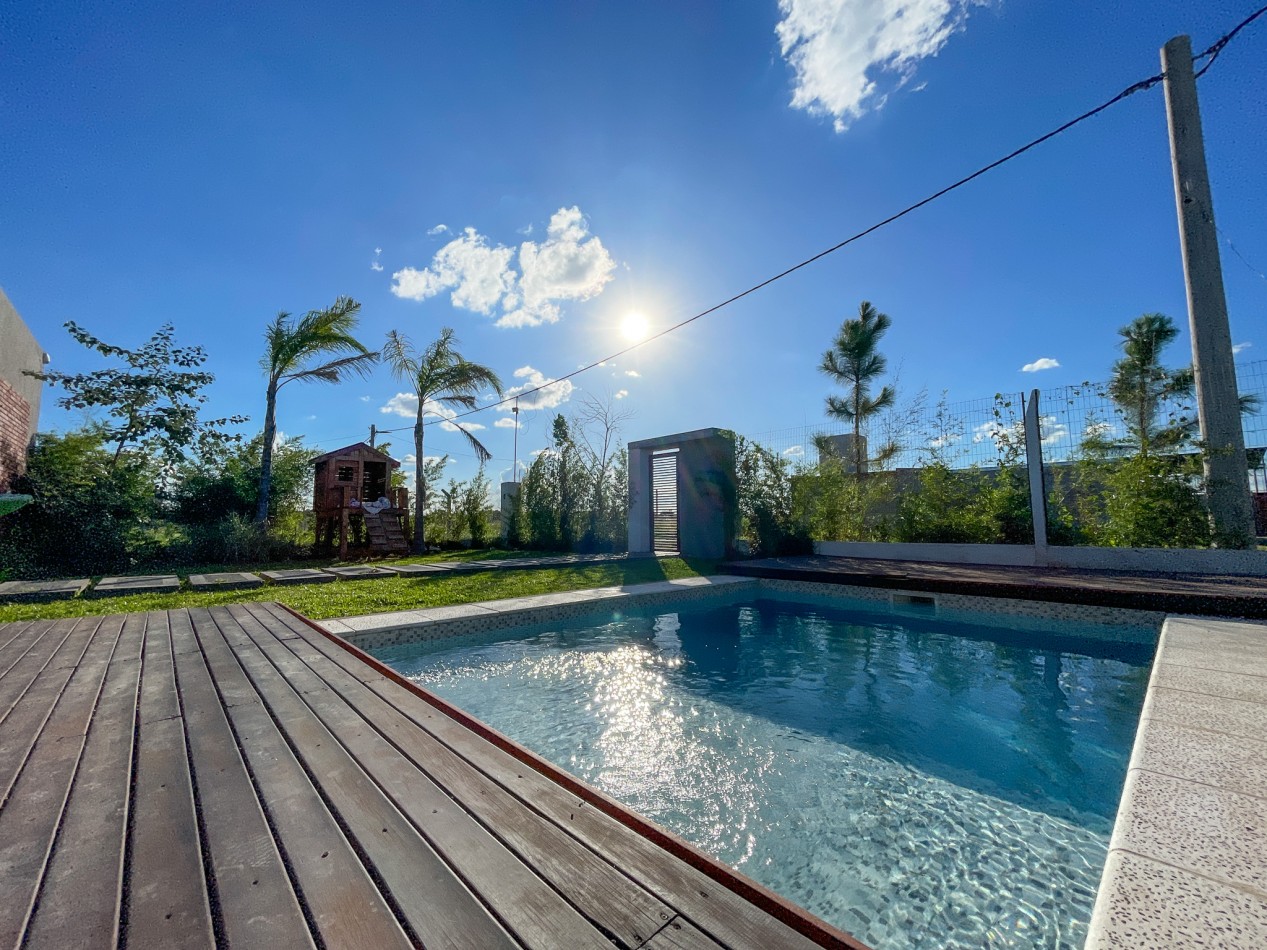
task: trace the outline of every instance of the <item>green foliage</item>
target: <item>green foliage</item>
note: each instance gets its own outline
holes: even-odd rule
[[[419,352],[402,333],[390,331],[382,354],[397,379],[410,385],[417,401],[414,431],[414,447],[417,460],[424,460],[425,414],[438,415],[436,408],[473,409],[480,394],[491,390],[501,396],[503,389],[500,379],[492,369],[465,359],[457,349],[458,341],[453,330],[445,326],[436,340]],[[424,547],[425,523],[428,500],[423,466],[420,461],[416,474],[415,491],[416,511],[413,546],[414,551],[420,553]],[[458,421],[452,423],[462,434],[482,465],[491,459],[491,454],[475,435]]]
[[[559,459],[557,453],[552,450],[546,450],[537,455],[528,469],[521,486],[526,546],[541,550],[559,550],[561,546],[560,526]]]
[[[360,304],[348,296],[338,298],[330,308],[311,311],[295,322],[289,313],[281,311],[265,331],[266,349],[261,365],[268,377],[262,460],[256,500],[255,520],[264,521],[275,509],[271,500],[276,403],[280,389],[292,381],[337,383],[353,375],[367,375],[379,358],[351,335],[357,324]]]
[[[1194,382],[1192,369],[1170,370],[1161,365],[1162,351],[1177,338],[1179,331],[1167,315],[1148,312],[1118,330],[1125,355],[1114,364],[1107,392],[1122,413],[1130,438],[1128,445],[1144,455],[1156,450],[1174,449],[1191,438],[1194,420],[1189,417],[1172,416],[1164,422],[1158,418],[1165,402],[1191,393]]]
[[[792,519],[799,531],[815,539],[851,541],[880,541],[888,539],[889,527],[886,519],[874,515],[877,509],[890,503],[894,497],[891,479],[879,474],[860,477],[846,470],[846,461],[828,456],[821,457],[817,465],[803,469],[792,476]]]
[[[472,547],[479,548],[486,546],[489,537],[488,494],[492,484],[486,475],[482,464],[477,473],[466,485],[461,498],[461,510],[471,542]]]
[[[223,426],[246,422],[244,415],[205,421],[197,418],[207,398],[204,389],[214,381],[214,375],[197,369],[208,359],[202,346],[177,347],[172,324],[163,325],[144,346],[134,350],[106,343],[71,321],[64,324],[74,340],[106,357],[120,359],[125,367],[112,367],[79,374],[24,371],[29,375],[67,391],[57,402],[62,408],[89,411],[104,409],[111,422],[98,421],[93,429],[102,443],[115,446],[110,464],[118,465],[126,448],[139,447],[148,455],[160,454],[170,463],[179,463],[190,446],[204,454],[238,438],[224,433]]]
[[[173,519],[185,525],[204,525],[214,523],[231,514],[249,518],[255,514],[263,461],[263,437],[261,433],[244,444],[227,446],[216,452],[183,462],[177,469],[171,496]],[[303,446],[301,437],[291,437],[275,445],[272,455],[272,470],[268,512],[269,521],[275,521],[309,509],[312,499],[312,460],[318,453]]]
[[[1199,461],[1193,456],[1139,455],[1123,459],[1085,458],[1078,464],[1076,514],[1079,533],[1093,544],[1108,546],[1150,547],[1207,547],[1211,541],[1211,528],[1200,490]]]
[[[891,317],[880,312],[867,300],[860,304],[858,318],[844,320],[831,348],[823,354],[819,369],[846,390],[844,398],[830,394],[825,402],[828,416],[850,423],[853,429],[852,471],[864,472],[868,459],[861,440],[866,434],[870,421],[883,411],[895,405],[896,393],[892,385],[884,385],[876,395],[871,396],[872,386],[886,372],[887,360],[878,350],[879,340],[891,325]],[[896,453],[896,449],[886,445],[872,461],[881,466]]]
[[[792,466],[789,459],[741,436],[736,436],[736,451],[737,506],[739,517],[738,534],[749,546],[755,556],[771,556],[804,552],[813,548],[804,530],[799,529],[793,518],[793,485]]]
[[[60,435],[39,435],[30,453],[26,474],[14,485],[18,493],[32,495],[32,503],[0,522],[0,559],[14,577],[60,577],[112,573],[125,570],[152,553],[157,539],[154,520],[159,466],[147,456],[135,453],[117,455],[108,449],[107,440],[113,441],[112,430],[102,425]]]

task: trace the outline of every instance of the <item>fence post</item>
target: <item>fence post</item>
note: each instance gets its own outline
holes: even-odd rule
[[[1035,551],[1040,564],[1045,563],[1046,549],[1048,545],[1047,526],[1047,510],[1038,404],[1039,400],[1039,389],[1033,389],[1027,405],[1022,394],[1027,465],[1029,478],[1030,496]]]

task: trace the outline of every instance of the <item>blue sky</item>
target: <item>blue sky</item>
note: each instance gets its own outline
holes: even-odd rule
[[[393,328],[423,344],[451,324],[469,358],[492,365],[511,386],[552,378],[628,345],[620,330],[629,312],[643,313],[654,329],[676,322],[836,242],[1159,70],[1158,47],[1183,31],[1200,50],[1253,9],[1248,0],[1081,2],[906,0],[893,20],[880,0],[766,0],[744,4],[574,3],[8,4],[0,19],[0,283],[61,371],[101,365],[60,329],[72,319],[114,343],[136,345],[170,319],[181,342],[209,350],[213,415],[248,414],[263,423],[262,330],[277,310],[305,312],[346,293],[363,302],[362,339],[376,347]],[[776,285],[552,392],[565,413],[586,393],[621,398],[630,440],[714,425],[752,434],[820,421],[829,383],[814,368],[840,322],[867,298],[894,318],[883,346],[907,393],[923,387],[956,400],[1104,377],[1115,355],[1115,330],[1141,312],[1161,310],[1186,323],[1162,90],[1143,92],[1016,162]],[[1200,85],[1218,225],[1256,269],[1267,270],[1266,21],[1259,21],[1230,46]],[[409,420],[391,412],[401,388],[383,368],[371,381],[284,391],[279,426],[327,449]],[[1224,248],[1234,341],[1266,355],[1267,281]],[[503,412],[472,418],[497,458],[491,475],[509,471],[513,433]],[[520,459],[545,443],[553,407],[521,413]],[[453,452],[459,478],[474,465],[459,434],[430,428],[427,453]],[[41,428],[61,429],[80,421],[56,408],[49,390]],[[1172,359],[1186,363],[1186,332]],[[1059,367],[1021,372],[1043,358]]]

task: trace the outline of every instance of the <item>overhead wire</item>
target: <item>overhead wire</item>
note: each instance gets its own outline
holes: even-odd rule
[[[517,399],[537,393],[603,365],[735,303],[860,240],[945,196],[1103,112],[1132,95],[1149,89],[1164,81],[1164,71],[1135,82],[1104,102],[918,201],[827,248],[685,319],[603,358],[584,365],[573,371],[536,386],[516,392],[497,401],[442,419],[435,419],[423,424],[430,426],[446,421],[450,422],[505,405]],[[1244,29],[1267,12],[1266,5],[1248,16],[1203,51],[1193,57],[1193,62],[1209,59],[1195,76],[1204,75],[1231,41]]]

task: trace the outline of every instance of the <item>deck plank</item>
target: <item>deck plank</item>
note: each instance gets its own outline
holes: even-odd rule
[[[52,622],[39,637],[26,644],[10,665],[0,676],[0,721],[4,720],[44,670],[53,664],[54,657],[66,646],[68,640],[75,629],[85,624],[98,622],[98,618],[73,618]],[[70,645],[71,650],[76,645],[74,640]]]
[[[7,669],[4,660],[11,650],[15,652],[20,649],[24,638],[31,637],[37,634],[41,624],[46,624],[48,621],[18,621],[0,625],[0,667]]]
[[[665,850],[475,733],[461,723],[420,700],[415,694],[366,665],[350,652],[317,631],[309,628],[299,634],[430,734],[512,794],[532,804],[534,808],[640,881],[656,896],[724,945],[812,948],[817,944],[682,860],[666,860]]]
[[[460,803],[493,834],[588,916],[630,947],[637,947],[674,915],[672,909],[611,864],[470,765],[322,653],[302,635],[304,624],[284,611],[274,613],[262,605],[246,605],[253,613],[289,624],[301,635],[284,643],[391,742],[423,773]]]
[[[722,950],[722,946],[688,921],[677,916],[646,942],[640,950]]]
[[[20,674],[11,671],[10,676],[16,676],[14,683],[23,686],[15,695],[10,694],[11,702],[0,724],[0,808],[6,803],[36,741],[52,713],[55,704],[74,672],[74,668],[58,662],[83,656],[93,632],[100,623],[100,618],[84,618],[80,621],[68,621],[69,627],[60,627],[46,645],[43,639],[26,659],[33,657],[32,665],[39,663],[38,669],[24,668]],[[0,681],[1,688],[11,680],[7,677]],[[59,642],[63,629],[67,633]]]
[[[275,622],[266,627],[245,608],[232,609],[233,616],[279,671],[297,688],[310,708],[438,854],[485,904],[496,909],[504,924],[527,946],[545,948],[562,946],[608,950],[612,942],[523,861],[376,730],[374,724],[336,692],[282,641],[272,636]],[[626,941],[625,946],[636,947],[643,940]]]
[[[185,713],[185,726],[196,795],[200,806],[224,936],[231,947],[276,950],[315,947],[299,903],[249,777],[194,635],[188,611],[170,611],[172,636],[175,653],[177,681]]]
[[[121,622],[120,637],[108,664],[105,683],[92,720],[58,836],[23,946],[29,950],[50,950],[67,947],[117,947],[137,697],[145,623],[142,615],[112,618]]]
[[[235,654],[309,773],[320,777],[321,791],[396,902],[396,909],[423,945],[481,948],[514,947],[515,942],[321,722],[296,691],[303,684],[291,684],[253,643],[226,608],[216,607],[210,611],[222,631],[237,628],[226,640],[237,643]],[[415,899],[420,894],[428,895],[426,900]]]
[[[126,941],[132,946],[185,948],[212,947],[215,942],[183,724],[176,693],[170,633],[165,613],[147,613],[138,714],[135,792],[129,859],[126,913]]]
[[[81,664],[73,670],[59,694],[13,788],[13,793],[0,813],[0,946],[14,946],[20,941],[41,882],[80,758],[91,717],[104,682],[107,665],[122,624],[108,623],[89,640]]]
[[[386,950],[413,946],[393,913],[260,700],[207,609],[191,611],[191,620],[239,745],[297,889],[326,950],[357,950],[364,947]]]

